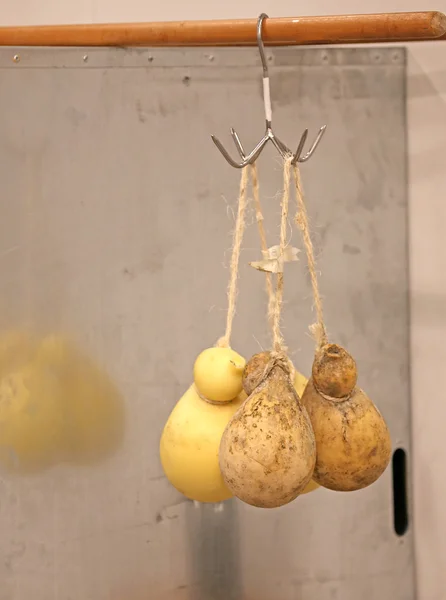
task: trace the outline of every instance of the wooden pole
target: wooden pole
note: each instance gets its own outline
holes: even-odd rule
[[[257,19],[137,23],[6,27],[0,27],[0,46],[196,46],[250,46],[256,44],[256,31]],[[437,39],[446,34],[446,16],[439,12],[424,12],[353,15],[268,18],[263,27],[265,45],[301,45],[400,42]]]

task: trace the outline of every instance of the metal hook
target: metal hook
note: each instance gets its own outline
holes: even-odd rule
[[[305,162],[309,160],[316,149],[325,131],[326,126],[321,127],[312,145],[307,153],[302,156],[303,149],[308,135],[308,129],[306,129],[302,135],[295,154],[272,132],[272,112],[269,74],[262,36],[263,21],[269,17],[263,12],[259,18],[257,24],[257,42],[263,70],[263,92],[266,126],[266,130],[265,134],[252,151],[247,156],[245,153],[239,138],[235,130],[231,128],[231,134],[237,150],[242,161],[238,162],[233,159],[219,140],[213,134],[211,137],[216,146],[229,164],[235,168],[243,168],[249,164],[253,164],[257,159],[267,142],[271,141],[283,158],[293,157],[291,162],[294,166],[297,162]]]

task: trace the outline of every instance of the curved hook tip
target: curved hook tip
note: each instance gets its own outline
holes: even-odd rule
[[[214,143],[227,162],[233,167],[238,169],[242,168],[247,165],[243,163],[245,162],[243,161],[242,163],[238,163],[232,159],[232,158],[226,150],[223,145],[216,136],[212,135],[211,134],[211,138]]]
[[[296,164],[298,162],[302,163],[308,161],[311,157],[315,151],[319,144],[324,134],[327,127],[328,126],[324,125],[320,129],[312,145],[307,153],[303,156],[300,155],[304,147],[301,148],[300,154],[296,153],[295,157],[293,160],[293,164]],[[308,130],[305,131],[308,132]]]
[[[257,23],[257,43],[261,59],[263,70],[263,74],[264,78],[268,77],[268,67],[265,54],[263,41],[262,36],[262,31],[263,21],[269,17],[266,13],[262,13],[259,17]]]

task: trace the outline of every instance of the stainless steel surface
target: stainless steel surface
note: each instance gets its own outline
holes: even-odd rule
[[[266,144],[270,141],[279,153],[284,159],[289,156],[292,156],[292,164],[307,162],[311,157],[319,144],[326,129],[325,125],[321,127],[309,150],[302,156],[303,149],[308,135],[308,129],[305,130],[301,136],[297,149],[294,153],[276,136],[272,129],[272,109],[270,85],[269,69],[262,37],[262,32],[263,22],[269,17],[264,12],[258,17],[257,28],[257,43],[263,71],[263,97],[266,126],[266,130],[264,135],[251,152],[247,155],[235,130],[231,128],[231,135],[241,159],[241,162],[234,161],[218,138],[213,135],[211,136],[212,140],[223,156],[232,167],[240,169],[250,164],[254,164],[263,150]]]
[[[191,381],[193,360],[202,349],[215,343],[224,328],[230,235],[239,177],[214,151],[208,132],[224,130],[234,114],[243,140],[254,143],[262,107],[256,50],[212,50],[213,62],[203,50],[5,49],[0,50],[0,160],[2,179],[0,238],[2,281],[0,328],[32,323],[44,332],[69,331],[88,354],[108,369],[125,397],[125,439],[117,453],[103,462],[78,467],[60,464],[44,472],[23,476],[0,474],[0,600],[415,600],[412,529],[402,538],[393,532],[391,471],[368,490],[344,495],[320,489],[279,510],[264,511],[232,501],[217,506],[193,504],[172,489],[163,476],[157,452],[161,430],[174,405]],[[277,129],[292,137],[306,124],[314,127],[322,119],[329,125],[323,146],[302,170],[317,253],[330,335],[354,354],[360,367],[360,381],[389,421],[394,445],[410,452],[409,425],[408,288],[405,99],[405,55],[402,49],[282,49],[270,53]],[[233,345],[247,356],[268,344],[264,276],[246,265],[261,255],[252,211],[243,254],[240,292]],[[307,328],[312,321],[310,286],[303,261],[287,268],[284,330],[296,367],[308,374],[314,347]],[[260,183],[271,239],[276,239],[281,171],[276,153],[265,150],[259,160]],[[20,63],[10,60],[20,50]]]

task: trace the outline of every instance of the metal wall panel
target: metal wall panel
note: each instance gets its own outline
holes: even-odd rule
[[[263,133],[260,68],[256,50],[5,49],[0,50],[0,153],[1,185],[0,256],[1,266],[0,327],[31,324],[43,332],[69,331],[88,353],[108,369],[125,397],[125,438],[117,453],[102,463],[82,466],[58,465],[40,474],[0,477],[0,600],[400,600],[415,600],[412,531],[400,538],[394,533],[391,468],[371,489],[342,495],[320,489],[279,510],[258,510],[232,500],[216,506],[188,502],[164,479],[158,457],[159,434],[173,406],[191,382],[193,361],[201,349],[213,345],[224,329],[229,252],[239,174],[225,163],[208,137],[214,132],[229,145],[229,128],[233,125],[250,148]],[[313,228],[330,335],[353,352],[360,366],[360,382],[382,410],[390,426],[394,445],[410,451],[409,349],[405,100],[405,55],[403,49],[282,49],[270,51],[275,130],[294,148],[303,129],[328,124],[327,134],[313,159],[302,170]],[[242,258],[240,291],[233,346],[247,356],[268,345],[263,276],[246,265],[261,255],[252,208]],[[307,330],[313,318],[310,288],[304,260],[287,268],[284,332],[296,366],[308,375],[314,347]],[[260,158],[259,169],[270,243],[278,239],[280,162],[271,148]]]

